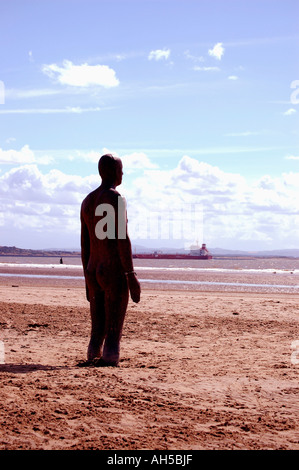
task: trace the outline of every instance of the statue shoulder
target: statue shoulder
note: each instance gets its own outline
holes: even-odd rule
[[[81,204],[81,212],[89,212],[90,208],[94,203],[96,199],[98,191],[98,188],[87,195],[84,199]]]
[[[110,188],[105,191],[105,197],[104,195],[105,202],[110,203],[116,206],[118,202],[118,198],[121,197],[120,193],[116,190],[114,188]]]

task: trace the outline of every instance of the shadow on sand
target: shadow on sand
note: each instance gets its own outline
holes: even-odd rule
[[[64,366],[50,366],[38,364],[0,364],[0,373],[3,372],[7,372],[17,374],[23,374],[33,372],[39,370],[49,371],[52,370],[59,370],[64,369],[70,367]]]

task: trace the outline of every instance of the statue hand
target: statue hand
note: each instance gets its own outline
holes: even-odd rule
[[[140,284],[135,273],[130,273],[128,276],[128,284],[131,297],[131,299],[134,301],[132,302],[138,303],[140,300],[141,289]]]
[[[88,284],[85,285],[86,289],[86,297],[87,301],[90,301],[89,296],[89,291],[87,285]]]

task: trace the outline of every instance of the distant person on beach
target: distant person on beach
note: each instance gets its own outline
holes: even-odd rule
[[[60,264],[63,264],[63,260],[64,259],[60,258]]]
[[[140,284],[134,271],[131,244],[127,231],[127,218],[124,200],[115,188],[121,184],[123,172],[121,160],[107,153],[100,158],[98,168],[102,180],[101,185],[84,199],[81,206],[81,255],[85,279],[87,299],[90,303],[91,323],[91,335],[87,353],[87,361],[81,365],[117,366],[119,364],[121,335],[130,293],[132,300],[138,304],[141,292]]]

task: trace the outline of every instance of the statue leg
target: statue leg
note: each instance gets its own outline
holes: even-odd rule
[[[90,341],[88,346],[87,359],[90,361],[96,358],[100,358],[102,354],[103,343],[105,336],[105,298],[104,291],[100,289],[100,287],[94,285],[89,287],[90,306],[91,322],[91,332]]]
[[[106,325],[106,337],[103,352],[103,357],[102,357],[104,365],[118,366],[120,354],[120,344],[125,316],[128,304],[129,294],[126,277],[125,279],[120,279],[113,289],[109,289],[105,294]]]

